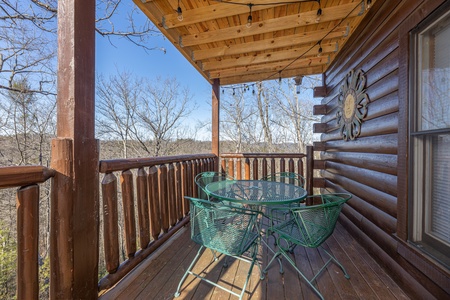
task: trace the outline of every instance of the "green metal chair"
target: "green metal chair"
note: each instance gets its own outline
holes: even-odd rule
[[[261,178],[261,180],[270,181],[276,181],[299,186],[303,188],[306,182],[305,178],[299,174],[292,172],[281,172],[275,173]],[[271,226],[278,222],[286,220],[286,211],[280,210],[274,210],[273,211],[274,207],[267,207],[265,214],[267,215],[271,215]],[[290,207],[295,207],[301,205],[304,201],[300,203],[293,203],[288,205],[284,205],[280,206],[281,208]]]
[[[208,199],[213,200],[215,199],[210,199],[210,198],[206,192],[205,188],[207,184],[218,181],[230,180],[234,180],[234,178],[224,173],[217,172],[211,171],[206,171],[208,172],[204,172],[197,174],[194,180],[198,187],[198,197],[201,199]]]
[[[260,236],[256,226],[259,212],[235,207],[227,207],[228,211],[224,215],[224,205],[201,199],[186,197],[190,202],[191,230],[191,239],[195,242],[201,245],[200,249],[180,281],[174,297],[179,297],[182,285],[186,278],[190,274],[214,286],[222,289],[242,299],[246,289],[253,267],[256,263],[260,269],[261,279],[264,278],[260,265],[257,259],[257,252]],[[212,281],[199,274],[193,272],[192,270],[205,248],[222,253],[226,256],[235,258],[250,264],[246,279],[241,291],[239,294]],[[225,258],[224,268],[228,266]]]
[[[265,273],[273,261],[280,256],[283,256],[308,283],[321,299],[324,298],[313,284],[316,279],[326,268],[329,263],[334,262],[341,268],[346,278],[350,278],[342,264],[332,255],[321,246],[324,241],[333,233],[338,217],[344,204],[351,198],[351,194],[338,193],[333,194],[313,195],[308,197],[315,200],[319,199],[321,203],[308,206],[303,206],[292,208],[283,208],[273,209],[281,211],[287,212],[288,220],[276,224],[269,229],[277,235],[277,240],[278,250],[264,270]],[[300,245],[305,247],[314,248],[321,247],[330,258],[318,272],[309,280],[298,268],[287,252],[292,249],[292,245]],[[284,272],[280,263],[280,273]]]

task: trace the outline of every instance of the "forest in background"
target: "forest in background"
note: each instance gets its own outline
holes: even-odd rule
[[[1,5],[0,16],[0,166],[42,165],[49,166],[51,157],[51,141],[56,135],[56,34],[57,0],[36,1],[32,0],[0,0]],[[100,159],[146,157],[201,153],[211,153],[211,141],[201,141],[197,135],[200,128],[211,129],[210,121],[195,121],[199,106],[210,105],[211,99],[196,99],[195,94],[175,78],[150,78],[138,76],[131,71],[118,70],[116,74],[108,77],[98,74],[96,81],[96,135],[100,142]],[[312,114],[312,88],[320,84],[319,77],[305,77],[298,93],[294,81],[290,79],[230,87],[222,87],[220,125],[221,152],[304,152],[305,146],[313,141],[312,124],[318,120]],[[2,189],[0,193],[0,299],[14,299],[16,286],[16,189]],[[127,13],[129,22],[122,27],[116,26],[114,21],[119,7],[123,5],[123,0],[97,0],[96,33],[109,39],[120,37],[147,51],[164,50],[156,45],[151,47],[152,37],[161,35],[150,23],[134,24],[135,6],[131,7]],[[49,270],[50,188],[50,181],[41,184],[39,253],[41,298],[48,298]]]

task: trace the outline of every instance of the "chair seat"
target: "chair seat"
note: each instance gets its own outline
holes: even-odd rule
[[[197,235],[190,237],[197,243],[203,245],[208,248],[212,249],[231,256],[240,255],[248,250],[258,237],[258,234],[254,232],[250,232],[250,233],[245,230],[233,229],[224,230],[216,227],[211,227],[209,228],[203,228],[201,232]],[[225,228],[227,225],[225,222],[223,225]]]
[[[333,233],[328,228],[320,225],[310,226],[311,229],[308,233],[305,228],[297,226],[296,221],[292,219],[288,221],[277,225],[271,228],[272,231],[277,234],[279,238],[283,238],[289,242],[299,245],[301,245],[312,248],[316,248]]]

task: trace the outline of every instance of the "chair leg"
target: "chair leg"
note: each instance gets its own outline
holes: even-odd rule
[[[289,256],[287,252],[282,249],[280,249],[278,253],[284,256],[286,259],[294,268],[299,274],[309,285],[316,293],[320,298],[322,300],[324,300],[324,298],[322,295],[313,284],[312,285],[313,280],[308,280],[308,279],[297,267],[295,263]],[[314,278],[315,279],[316,275]]]
[[[174,295],[174,297],[179,297],[180,295],[180,290],[182,285],[189,274],[190,274],[193,267],[197,261],[201,254],[204,248],[204,246],[201,246],[192,262],[191,263],[184,274],[179,283],[176,291]]]

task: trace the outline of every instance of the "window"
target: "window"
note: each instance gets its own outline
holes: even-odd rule
[[[411,188],[410,192],[412,196],[409,239],[419,248],[450,269],[450,53],[450,13],[447,9],[444,14],[434,15],[412,33],[412,76],[411,80],[413,88],[411,101],[410,152]]]

